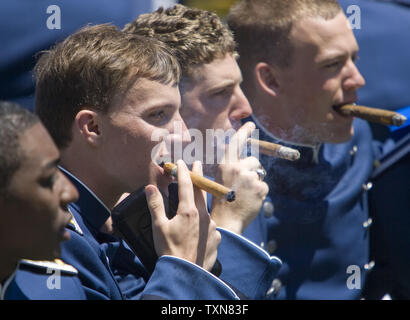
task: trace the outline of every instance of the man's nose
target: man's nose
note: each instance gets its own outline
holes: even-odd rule
[[[249,117],[251,115],[252,111],[251,107],[248,100],[239,86],[236,90],[232,103],[231,109],[229,113],[229,117],[231,120],[238,121],[245,118]]]
[[[70,203],[75,202],[78,200],[79,196],[78,192],[76,188],[68,179],[64,174],[60,172],[61,187],[60,200],[61,205],[65,207],[66,206]]]
[[[359,71],[356,65],[353,61],[352,62],[351,60],[350,65],[349,73],[345,80],[343,84],[343,89],[346,90],[357,90],[364,86],[365,84],[365,80],[361,73]]]

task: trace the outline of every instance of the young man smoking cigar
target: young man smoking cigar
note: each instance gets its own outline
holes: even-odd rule
[[[342,116],[334,110],[337,106],[354,103],[357,98],[357,90],[366,84],[355,64],[359,49],[347,19],[336,0],[295,0],[242,0],[231,9],[227,19],[238,43],[239,62],[244,78],[242,87],[253,108],[252,118],[261,130],[262,139],[287,145],[300,151],[301,157],[297,162],[287,162],[266,157],[260,160],[268,172],[266,180],[270,189],[267,199],[257,220],[243,233],[257,243],[265,246],[269,252],[282,258],[284,265],[272,287],[271,298],[284,299],[357,299],[363,296],[367,275],[374,266],[369,251],[369,232],[373,221],[369,214],[367,197],[372,185],[370,181],[376,156],[369,127],[365,121],[355,120],[350,116]]]
[[[181,94],[181,114],[189,130],[199,131],[204,140],[199,154],[204,157],[204,173],[210,176],[230,188],[235,187],[236,200],[232,203],[222,202],[214,198],[211,214],[217,224],[240,234],[257,214],[268,191],[267,186],[255,172],[262,167],[255,157],[240,158],[241,149],[246,148],[246,142],[255,127],[252,123],[245,124],[239,131],[241,120],[249,116],[252,110],[240,87],[242,76],[236,61],[237,55],[232,34],[216,14],[203,10],[176,5],[167,9],[161,8],[151,13],[141,15],[134,21],[125,26],[124,32],[154,37],[164,42],[172,48],[182,67],[182,78],[179,86]],[[238,130],[231,140],[231,146],[225,150],[225,141],[209,150],[208,146],[212,141],[207,132],[226,132]],[[220,159],[217,154],[223,154]]]
[[[179,113],[180,97],[178,88],[179,64],[165,45],[157,40],[124,33],[109,25],[101,25],[82,29],[42,56],[36,66],[37,87],[36,96],[36,111],[47,126],[61,151],[62,169],[76,185],[80,194],[80,201],[69,206],[77,222],[77,227],[71,231],[72,239],[63,246],[63,257],[77,268],[88,298],[95,299],[127,299],[159,297],[173,299],[237,299],[238,295],[222,280],[208,272],[215,263],[219,241],[221,248],[227,241],[231,248],[236,248],[237,258],[253,261],[256,281],[251,292],[246,292],[247,287],[242,285],[239,278],[232,285],[244,294],[254,298],[264,294],[280,263],[277,259],[271,259],[261,252],[254,249],[252,244],[228,231],[218,230],[208,214],[202,191],[193,188],[186,165],[178,160],[178,187],[179,204],[176,216],[170,220],[166,218],[162,196],[159,190],[165,190],[171,179],[163,174],[163,170],[151,157],[151,152],[158,142],[151,139],[154,130],[168,130],[171,139],[187,141],[186,128]],[[152,217],[153,235],[156,252],[159,258],[151,275],[125,243],[111,234],[109,221],[111,208],[116,204],[123,193],[130,193],[146,185],[146,194]],[[174,122],[179,122],[183,132],[180,136],[174,133]],[[201,167],[195,163],[193,171],[201,175]],[[159,153],[166,155],[167,149],[159,149]]]

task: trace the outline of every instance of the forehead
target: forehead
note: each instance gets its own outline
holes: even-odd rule
[[[115,113],[123,111],[134,112],[144,111],[145,109],[161,105],[170,105],[178,107],[180,103],[180,96],[178,86],[173,84],[163,84],[159,82],[150,80],[140,77],[124,95],[115,98],[111,112]]]
[[[290,35],[291,41],[296,53],[302,50],[309,50],[315,53],[316,59],[325,58],[329,56],[343,54],[358,50],[358,46],[350,26],[349,22],[343,12],[341,12],[329,21],[319,17],[315,18],[308,17],[297,21],[294,24]]]
[[[193,74],[189,77],[190,83],[196,85],[211,86],[219,83],[218,82],[226,80],[234,82],[240,82],[242,79],[240,70],[236,60],[233,54],[227,54],[224,58],[214,59],[211,63],[203,64],[193,68],[191,72]]]
[[[37,123],[32,127],[22,133],[19,139],[21,152],[23,157],[21,165],[17,173],[20,172],[25,176],[35,174],[42,169],[48,164],[58,159],[59,157],[59,152],[52,139],[44,127],[41,123]]]

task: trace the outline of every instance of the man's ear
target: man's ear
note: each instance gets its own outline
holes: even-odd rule
[[[100,140],[101,136],[101,118],[97,112],[88,109],[84,109],[79,111],[76,116],[74,122],[75,128],[78,134],[88,143],[94,146],[98,144]]]
[[[255,67],[254,71],[254,75],[257,83],[261,90],[268,94],[272,96],[277,96],[279,88],[279,84],[276,72],[274,68],[270,65],[264,62],[259,62]]]

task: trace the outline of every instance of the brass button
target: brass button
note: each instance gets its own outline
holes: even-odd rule
[[[281,281],[278,279],[274,279],[272,282],[271,286],[268,290],[266,294],[266,296],[275,295],[275,296],[280,292],[282,285]]]
[[[364,184],[363,183],[362,187],[364,191],[369,191],[373,186],[372,182],[369,182]]]
[[[375,263],[374,261],[370,261],[370,262],[364,265],[364,269],[368,271],[369,271],[374,268],[375,264]]]
[[[274,210],[274,206],[272,202],[270,201],[265,201],[263,204],[263,212],[265,217],[268,218],[272,217]]]
[[[353,147],[350,151],[350,155],[352,156],[356,154],[358,149],[356,145],[354,146]]]
[[[371,218],[367,219],[363,224],[364,229],[365,228],[369,228],[372,224],[373,223],[373,219]]]

